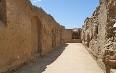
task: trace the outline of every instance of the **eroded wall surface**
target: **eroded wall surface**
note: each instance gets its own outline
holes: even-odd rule
[[[7,70],[12,67],[23,63],[29,59],[30,57],[31,59],[31,49],[32,51],[31,44],[31,17],[30,19],[31,15],[31,4],[26,0],[16,0],[18,1],[10,0],[6,0],[5,7],[6,5],[5,9],[6,11],[5,15],[7,16],[6,21],[2,20],[0,21],[3,21],[3,24],[0,24],[0,42],[1,40],[0,45],[0,72],[3,71]],[[5,2],[5,0],[1,0],[4,2]]]
[[[0,0],[0,73],[3,72],[10,70],[16,67],[21,65],[25,62],[26,62],[31,59],[35,56],[38,55],[45,55],[54,49],[54,47],[56,47],[62,44],[66,41],[70,39],[63,38],[67,35],[64,35],[64,31],[68,33],[70,33],[71,32],[65,29],[65,28],[55,21],[53,17],[45,12],[43,9],[32,5],[30,1],[28,0]],[[67,37],[69,36],[70,38],[71,34],[68,34]]]
[[[114,51],[115,53],[115,27],[113,27],[116,22],[116,16],[115,18],[116,14],[115,16],[116,10],[116,1],[114,0],[100,0],[100,4],[96,9],[92,15],[93,16],[87,17],[87,18],[84,23],[83,28],[82,26],[81,38],[82,42],[88,49],[90,51],[97,61],[102,64],[103,60],[103,58],[107,55],[105,54],[110,55],[110,59],[111,59],[111,55],[113,60],[115,60],[116,58],[114,58],[115,54]],[[112,55],[111,54],[112,51]]]

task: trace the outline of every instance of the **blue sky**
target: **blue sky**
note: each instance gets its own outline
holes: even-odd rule
[[[85,19],[87,18],[85,17],[91,16],[93,12],[94,12],[96,8],[99,4],[99,0],[31,0],[32,4],[42,8],[45,11],[49,14],[51,14],[57,22],[64,26],[66,27],[64,28],[78,28],[82,27],[83,24]]]

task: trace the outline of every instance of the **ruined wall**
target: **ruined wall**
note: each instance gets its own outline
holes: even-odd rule
[[[7,22],[3,25],[7,25],[5,26],[0,26],[0,72],[9,69],[9,68],[14,66],[17,65],[21,64],[28,60],[30,57],[31,59],[31,49],[32,51],[31,44],[31,16],[31,6],[30,2],[29,2],[26,0],[16,0],[18,1],[10,0],[6,0],[6,12],[5,11],[7,18]],[[3,1],[4,2],[5,0]]]
[[[53,22],[50,16],[49,16],[44,12],[42,15],[42,20],[41,18],[42,22],[41,22],[43,27],[42,28],[42,54],[46,54],[46,53],[51,51],[52,49],[52,28],[54,24],[51,22]]]
[[[62,38],[59,36],[63,35],[59,33],[62,33],[60,32],[61,28],[61,25],[56,22],[52,16],[44,12],[44,14],[42,11],[43,14],[41,18],[42,30],[42,54],[45,54],[49,52],[55,47],[59,46],[59,45],[64,43],[62,42],[61,44],[60,42]]]
[[[85,44],[89,49],[90,47],[89,51],[91,51],[91,52],[96,59],[102,59],[104,51],[104,44],[106,40],[106,32],[107,34],[106,30],[107,18],[107,12],[106,5],[104,4],[107,4],[103,2],[103,4],[101,1],[100,6],[98,6],[92,15],[93,16],[88,17],[85,21],[82,31],[82,35],[81,40],[82,38],[83,44]]]
[[[91,17],[89,17],[86,19],[82,28],[82,34],[81,32],[82,37],[81,35],[82,42],[88,49],[100,64],[102,64],[102,66],[104,66],[102,62],[103,62],[103,60],[107,53],[107,55],[110,55],[110,59],[111,59],[115,60],[116,58],[114,57],[115,55],[114,51],[115,53],[115,28],[113,27],[116,22],[116,1],[114,0],[100,0],[100,4],[96,9],[94,12]],[[112,56],[111,54],[110,52],[112,52]]]
[[[82,29],[82,35],[81,33],[82,36],[81,37],[82,43],[86,45],[88,48],[89,46],[89,42],[91,41],[92,37],[92,31],[91,30],[92,26],[92,22],[91,24],[92,20],[92,17],[87,17],[87,18],[84,23],[84,25]]]
[[[53,17],[49,14],[46,13],[43,9],[32,5],[30,1],[28,0],[15,0],[17,1],[11,0],[0,0],[0,73],[5,71],[10,70],[19,66],[25,62],[26,62],[31,59],[37,55],[45,55],[51,51],[56,47],[62,44],[68,40],[70,39],[64,39],[68,37],[65,37],[64,33],[67,32],[67,36],[71,37],[70,31],[66,30],[65,28],[55,21]]]
[[[103,55],[104,51],[104,44],[106,40],[106,31],[107,17],[107,12],[106,5],[106,1],[104,0],[105,1],[101,1],[100,6],[100,12],[98,18],[98,24],[99,22],[98,29],[98,39],[99,47],[100,55]]]
[[[103,55],[103,52],[104,44],[106,40],[106,31],[107,17],[107,12],[106,5],[105,4],[107,3],[102,2],[104,3],[101,2],[100,6],[97,7],[92,16],[87,18],[85,21],[82,31],[82,38],[81,36],[83,43],[83,44],[87,45],[86,46],[90,48],[94,56],[95,55],[97,58],[99,53],[99,55]]]

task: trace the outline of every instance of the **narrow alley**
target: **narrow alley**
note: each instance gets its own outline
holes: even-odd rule
[[[80,43],[67,43],[65,44],[60,47],[55,49],[50,53],[42,58],[37,58],[31,63],[27,65],[26,65],[15,72],[13,73],[104,73],[101,68],[100,68],[96,62],[89,53],[84,46]]]
[[[61,0],[7,0],[0,0],[0,73],[116,73],[116,0]]]

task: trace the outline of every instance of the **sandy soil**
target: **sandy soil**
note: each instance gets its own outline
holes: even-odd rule
[[[43,58],[39,58],[39,57],[32,62],[34,63],[31,63],[21,68],[15,72],[13,73],[104,73],[100,67],[98,66],[96,62],[91,56],[85,48],[81,43],[66,43],[66,44],[60,47],[55,49],[50,53],[44,57]]]

